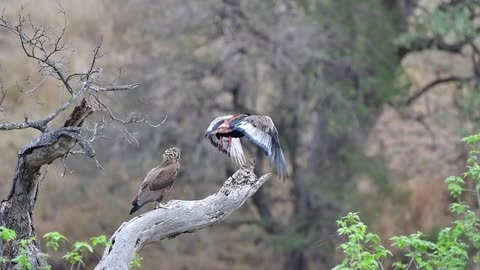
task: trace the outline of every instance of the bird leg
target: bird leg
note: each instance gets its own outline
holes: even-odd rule
[[[221,151],[223,148],[223,138],[221,137],[218,144],[218,147]]]
[[[230,147],[232,143],[232,137],[229,136],[228,139],[228,147]]]

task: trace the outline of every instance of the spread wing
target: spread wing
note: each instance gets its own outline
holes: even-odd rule
[[[231,139],[224,137],[220,137],[220,139],[219,139],[214,135],[208,135],[209,139],[212,145],[217,149],[222,152],[226,154],[233,160],[239,164],[241,165],[245,163],[246,159],[244,155],[243,149],[239,138],[231,138]],[[230,142],[228,141],[231,140]]]
[[[233,129],[240,132],[252,142],[262,148],[268,156],[273,155],[273,147],[274,142],[278,142],[278,132],[275,127],[272,120],[269,116],[257,115],[253,115],[245,117],[236,123]]]
[[[272,120],[269,116],[259,115],[251,115],[241,119],[235,123],[233,130],[239,131],[253,143],[262,148],[270,159],[271,163],[275,165],[280,176],[287,176],[287,166],[279,140],[278,132]]]

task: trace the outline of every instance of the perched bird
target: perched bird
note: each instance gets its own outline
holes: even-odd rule
[[[131,215],[145,204],[149,202],[155,202],[153,201],[161,202],[165,194],[170,188],[174,182],[180,166],[179,160],[180,158],[180,149],[176,147],[173,147],[166,150],[163,155],[163,160],[161,164],[151,170],[150,171],[145,178],[138,192],[133,199],[131,203],[133,207],[130,212]]]
[[[246,162],[241,143],[240,138],[245,137],[253,143],[261,148],[269,158],[271,163],[276,167],[277,175],[283,177],[287,177],[287,166],[279,140],[278,136],[278,132],[272,120],[269,116],[259,115],[253,115],[246,113],[233,115],[221,116],[212,121],[205,134],[213,145],[220,151],[226,154],[236,162],[242,164]]]

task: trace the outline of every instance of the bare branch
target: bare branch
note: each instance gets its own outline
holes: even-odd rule
[[[79,91],[74,92],[71,98],[46,117],[46,118],[34,121],[27,119],[23,122],[19,123],[14,122],[12,123],[0,123],[0,130],[9,130],[30,128],[34,128],[44,132],[48,129],[47,124],[67,109],[83,94],[90,89],[95,89],[95,91],[117,91],[108,89],[113,89],[128,90],[133,89],[139,86],[139,84],[135,84],[119,86],[98,89],[86,83],[78,90]],[[145,119],[134,119],[132,117],[130,123],[136,122],[135,123],[143,122],[148,123]],[[111,112],[105,104],[101,103],[107,110]],[[114,120],[123,121],[118,119]],[[123,124],[128,124],[127,122]],[[106,89],[108,90],[101,90]]]
[[[66,49],[65,45],[62,41],[62,39],[66,30],[66,23],[59,34],[57,36],[51,28],[44,26],[40,26],[38,27],[34,25],[28,16],[32,34],[28,35],[24,28],[25,17],[19,13],[18,23],[15,25],[10,24],[4,17],[0,17],[0,27],[4,27],[14,33],[19,37],[20,43],[24,52],[27,57],[37,60],[42,65],[40,71],[46,67],[49,67],[54,73],[56,78],[61,81],[68,91],[72,94],[73,92],[73,88],[67,80],[65,71],[62,67],[62,60],[52,60],[53,55]],[[51,40],[50,36],[56,36],[57,38]]]
[[[138,84],[133,84],[116,86],[106,87],[102,87],[95,85],[91,85],[90,88],[95,91],[100,92],[105,92],[118,91],[122,91],[131,90],[137,88],[140,84],[136,83]]]
[[[83,81],[88,81],[92,78],[91,77],[95,72],[95,65],[98,59],[99,58],[103,56],[104,55],[99,53],[99,52],[103,42],[103,37],[93,50],[93,54],[90,66],[88,71],[84,73],[74,73],[68,76],[66,79],[67,82],[76,77],[81,77],[79,78]],[[97,73],[101,73],[101,69],[100,71]]]
[[[6,94],[6,92],[4,84],[3,74],[0,74],[0,89],[1,93],[0,102],[0,112],[5,112],[5,108],[3,104],[5,100]],[[0,64],[0,72],[2,71],[2,67]]]
[[[14,248],[5,252],[0,240],[0,257],[11,259],[16,257],[22,239],[29,239],[36,236],[32,220],[32,213],[38,193],[38,187],[41,182],[39,178],[41,167],[59,159],[64,163],[64,175],[71,173],[65,163],[65,157],[69,155],[83,154],[94,159],[98,168],[102,168],[101,164],[95,157],[95,152],[92,146],[92,142],[97,139],[106,137],[103,131],[113,123],[120,125],[127,141],[138,144],[135,133],[128,130],[126,126],[133,123],[144,123],[153,127],[157,127],[164,123],[166,118],[160,124],[154,124],[148,120],[146,115],[133,113],[125,120],[117,118],[102,99],[111,92],[126,91],[137,88],[140,84],[113,85],[100,81],[103,69],[96,66],[100,57],[101,40],[95,47],[87,70],[82,73],[72,73],[67,68],[66,62],[68,58],[65,52],[68,48],[63,40],[66,32],[67,23],[65,11],[60,4],[60,12],[64,18],[64,24],[60,31],[44,25],[35,25],[29,16],[24,16],[20,13],[15,24],[11,23],[0,13],[0,28],[5,28],[16,36],[25,55],[29,58],[36,60],[38,66],[37,70],[44,77],[39,83],[32,83],[27,79],[29,90],[25,90],[20,87],[21,98],[26,95],[39,96],[37,91],[48,78],[52,77],[61,82],[61,87],[66,89],[71,95],[68,99],[42,119],[32,120],[25,116],[24,122],[12,122],[0,123],[0,130],[8,130],[34,128],[41,131],[41,135],[21,149],[18,154],[17,167],[8,198],[2,201],[0,205],[0,224],[5,225],[17,231],[19,237],[14,242]],[[29,260],[32,264],[32,269],[40,269],[45,262],[45,258],[41,252],[37,241],[28,244]],[[63,127],[49,129],[49,123],[77,103]],[[93,120],[84,130],[80,128],[88,116],[97,110],[105,115],[102,120]],[[0,112],[6,95],[2,79],[0,76]],[[7,268],[14,267],[8,263]]]
[[[136,252],[146,245],[167,238],[172,238],[184,233],[189,233],[212,226],[224,220],[234,211],[240,207],[270,178],[271,174],[267,174],[259,178],[253,173],[255,162],[251,160],[226,181],[221,189],[216,193],[202,200],[192,201],[184,201],[176,200],[170,201],[160,208],[134,218],[120,226],[111,238],[112,245],[105,249],[102,259],[95,269],[99,270],[108,269],[127,269]]]
[[[122,125],[128,125],[134,123],[144,123],[152,127],[158,127],[163,124],[166,120],[167,116],[160,122],[156,124],[153,123],[149,120],[147,120],[148,116],[143,114],[137,113],[131,113],[128,118],[124,120],[114,115],[113,113],[107,105],[96,96],[92,95],[91,97],[93,102],[99,107],[101,111],[106,113],[112,120]],[[119,89],[124,90],[125,87],[119,86],[121,87],[116,87]],[[110,91],[114,91],[116,90],[112,90]]]
[[[46,74],[43,79],[39,82],[34,84],[32,88],[31,89],[26,91],[20,90],[21,94],[22,93],[18,100],[18,103],[24,96],[28,95],[32,95],[46,80],[50,77],[52,73],[51,72],[47,74]],[[28,82],[28,79],[27,80]]]
[[[83,86],[79,91],[75,92],[69,100],[63,104],[53,112],[43,119],[32,121],[27,118],[24,122],[18,123],[0,123],[0,130],[12,130],[17,129],[34,128],[44,132],[47,130],[47,124],[51,121],[57,116],[71,106],[89,87]]]
[[[437,79],[428,84],[419,90],[407,99],[404,103],[405,105],[409,105],[419,98],[425,94],[434,87],[440,84],[451,82],[455,82],[464,83],[469,81],[473,78],[465,78],[454,76],[450,76],[452,77],[449,77]]]
[[[17,231],[17,237],[14,241],[10,243],[12,250],[4,250],[4,243],[0,240],[0,256],[13,259],[16,255],[20,247],[27,249],[29,254],[29,260],[32,265],[32,269],[41,269],[45,262],[45,258],[36,241],[26,244],[21,244],[22,240],[28,238],[35,237],[35,231],[32,224],[32,212],[36,202],[42,180],[41,173],[42,166],[47,165],[59,158],[63,157],[77,144],[90,156],[96,155],[91,146],[91,145],[80,136],[80,128],[84,119],[93,112],[92,108],[83,100],[80,105],[76,106],[65,123],[65,126],[56,130],[44,133],[20,149],[11,189],[7,198],[0,203],[0,224]],[[11,269],[15,268],[14,263],[2,264],[2,269]]]

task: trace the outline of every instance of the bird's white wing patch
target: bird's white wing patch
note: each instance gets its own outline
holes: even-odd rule
[[[231,138],[231,141],[229,141],[229,138],[224,137],[220,138],[220,140],[215,137],[217,136],[212,135],[210,136],[209,137],[210,141],[217,149],[218,150],[226,154],[235,162],[241,165],[243,165],[246,161],[240,139],[238,138]]]
[[[261,147],[267,154],[269,157],[272,153],[272,139],[270,135],[262,130],[257,128],[250,123],[248,122],[241,122],[240,124],[235,127],[239,128],[244,131],[245,136],[254,143]]]
[[[224,116],[218,117],[212,121],[206,131],[207,132],[212,132],[215,125],[221,121],[223,121],[232,117],[232,115],[226,115],[228,116]]]
[[[232,138],[231,140],[231,144],[229,147],[228,151],[231,158],[236,162],[241,165],[243,165],[246,161],[241,143],[240,139],[238,138]],[[227,141],[227,145],[228,143],[228,139],[226,139]]]

